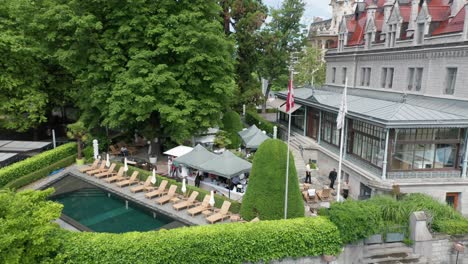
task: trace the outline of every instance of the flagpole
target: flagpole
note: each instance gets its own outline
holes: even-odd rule
[[[284,219],[287,219],[288,197],[288,187],[289,169],[289,165],[290,157],[289,153],[290,149],[290,139],[291,121],[291,117],[292,109],[289,109],[288,127],[287,146],[287,155],[286,172],[285,193],[285,198],[284,215]],[[290,104],[291,98],[289,98],[291,95],[292,91],[293,75],[293,70],[291,66],[290,71],[290,84],[287,86],[291,85],[291,86],[288,92],[288,100],[287,104]],[[290,105],[289,108],[291,107]]]
[[[336,201],[339,202],[340,194],[341,180],[342,162],[344,146],[345,123],[346,114],[346,110],[344,109],[340,109],[342,115],[342,122],[340,130],[340,151],[339,156],[338,177],[338,181],[337,188]],[[344,91],[342,97],[346,97],[346,92],[348,79],[346,78],[345,86]],[[346,104],[346,98],[344,99],[341,100],[345,102],[343,103]],[[345,108],[344,104],[341,107]]]

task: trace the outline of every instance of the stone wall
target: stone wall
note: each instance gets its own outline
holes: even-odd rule
[[[449,236],[444,236],[440,235],[435,237],[432,241],[432,256],[426,256],[432,263],[445,264],[451,264],[457,262],[457,252],[453,248],[454,240],[464,245],[465,249],[465,253],[459,253],[458,258],[458,264],[468,264],[468,237],[464,237],[459,239],[450,238]]]

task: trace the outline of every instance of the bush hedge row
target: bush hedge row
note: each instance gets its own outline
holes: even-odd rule
[[[269,121],[258,114],[256,111],[248,110],[246,113],[245,120],[248,125],[252,125],[254,124],[260,129],[266,131],[267,134],[273,134],[273,130],[274,124]]]
[[[335,255],[341,251],[341,243],[338,230],[329,220],[323,217],[315,218],[302,218],[287,220],[265,221],[254,223],[238,223],[191,227],[142,233],[136,232],[121,234],[95,233],[64,233],[63,244],[58,256],[70,263],[236,263],[257,262],[268,263],[269,261],[289,257],[295,258],[308,256]]]
[[[55,170],[67,167],[72,164],[75,163],[76,157],[75,153],[74,154],[70,156],[61,160],[41,169],[34,172],[18,178],[6,184],[3,188],[17,189],[27,185],[35,181],[45,177]]]
[[[215,194],[215,207],[220,208],[225,200],[231,201],[230,212],[235,213],[239,213],[241,205],[238,201],[231,200],[227,197]],[[203,201],[205,195],[210,195],[210,191],[196,187],[192,185],[186,184],[187,191],[186,195],[190,195],[192,191],[197,191],[199,194],[197,198],[198,201]],[[145,181],[148,177],[152,175],[152,172],[131,166],[127,166],[129,167],[127,174],[130,175],[135,171],[139,171],[138,177],[141,181]],[[156,175],[157,181],[158,186],[162,180],[168,180],[168,186],[173,184],[178,186],[177,193],[182,194],[181,187],[182,187],[182,183],[170,178],[159,175]],[[117,163],[116,170],[118,170],[124,164],[120,163]]]
[[[56,148],[48,151],[43,152],[37,155],[19,162],[13,164],[4,168],[0,169],[0,187],[4,186],[8,183],[21,177],[32,173],[42,169],[52,164],[71,156],[76,153],[76,143],[67,143]]]

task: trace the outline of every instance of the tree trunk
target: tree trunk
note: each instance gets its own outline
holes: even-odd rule
[[[77,139],[77,159],[81,159],[82,157],[82,150],[81,139]]]
[[[222,1],[223,13],[223,23],[224,31],[227,36],[230,35],[230,16],[229,7],[227,1]]]
[[[262,113],[266,113],[266,104],[269,97],[269,93],[271,89],[271,82],[272,81],[268,80],[268,84],[266,89],[264,97],[265,97],[264,104],[263,102],[262,109]]]

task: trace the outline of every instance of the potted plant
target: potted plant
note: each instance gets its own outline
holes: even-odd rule
[[[76,163],[79,165],[83,165],[84,161],[82,153],[82,142],[86,140],[87,136],[87,130],[83,122],[82,121],[78,121],[76,122],[68,125],[67,128],[68,128],[67,135],[70,139],[75,139],[77,142],[77,154]]]

